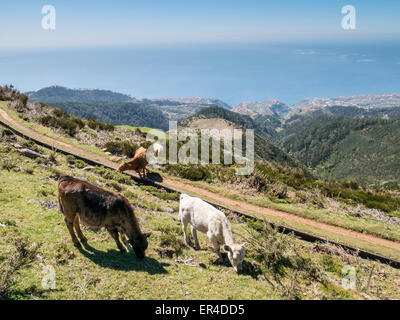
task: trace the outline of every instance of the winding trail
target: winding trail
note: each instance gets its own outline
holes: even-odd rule
[[[338,235],[365,241],[373,245],[379,245],[400,251],[400,242],[397,242],[385,239],[372,235],[361,233],[341,227],[335,226],[298,216],[285,212],[273,209],[262,207],[236,200],[231,199],[205,189],[186,183],[179,179],[162,177],[163,181],[162,183],[170,187],[193,194],[200,197],[204,197],[228,207],[234,208],[239,211],[248,212],[255,212],[268,216],[282,219],[285,221],[289,221],[316,229],[322,232],[329,232]],[[105,157],[99,155],[83,149],[77,146],[60,141],[44,135],[34,130],[23,125],[19,122],[11,118],[5,110],[0,108],[0,117],[17,129],[29,136],[33,137],[39,140],[58,147],[65,150],[105,164],[116,169],[118,164],[111,161]]]

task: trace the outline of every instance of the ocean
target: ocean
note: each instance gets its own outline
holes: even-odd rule
[[[0,84],[14,84],[20,91],[29,91],[56,84],[72,88],[106,89],[128,94],[137,98],[207,97],[221,99],[233,107],[241,102],[277,99],[289,104],[293,104],[305,98],[314,97],[329,97],[362,94],[400,93],[400,44],[387,43],[379,44],[333,44],[317,45],[296,43],[288,45],[268,44],[206,44],[110,47],[70,48],[9,51],[1,51],[0,56]]]

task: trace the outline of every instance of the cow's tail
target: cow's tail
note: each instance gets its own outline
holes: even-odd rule
[[[58,180],[58,198],[60,210],[63,215],[64,215],[65,210],[64,212],[63,202],[62,201],[59,187],[61,182],[68,180],[69,176],[65,175],[61,175]]]
[[[59,194],[58,198],[60,210],[63,215],[64,215],[64,210],[62,201],[60,196]]]

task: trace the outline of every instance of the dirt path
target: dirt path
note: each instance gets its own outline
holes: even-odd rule
[[[396,242],[380,238],[376,236],[361,233],[344,228],[327,224],[298,216],[288,213],[273,209],[261,207],[247,203],[227,198],[211,191],[198,187],[193,186],[178,179],[163,177],[163,184],[184,191],[192,193],[200,197],[205,197],[216,202],[228,207],[234,208],[239,211],[248,212],[255,212],[264,214],[270,216],[280,218],[286,221],[290,221],[316,229],[329,232],[350,238],[353,238],[395,249],[400,251],[400,242]],[[0,109],[0,116],[15,127],[24,133],[49,144],[56,145],[62,149],[78,154],[105,164],[113,168],[117,168],[118,164],[111,161],[106,158],[73,145],[48,137],[22,125],[22,124],[14,120],[2,109]]]

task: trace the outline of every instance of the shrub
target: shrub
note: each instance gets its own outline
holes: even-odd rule
[[[79,159],[76,159],[74,162],[75,167],[79,168],[80,169],[84,168],[86,166],[85,162]]]
[[[138,145],[125,141],[119,142],[121,141],[112,141],[114,142],[110,142],[106,143],[105,148],[107,152],[118,155],[124,155],[128,157],[133,157],[136,151],[139,147]]]
[[[72,165],[74,164],[76,159],[75,157],[71,155],[67,155],[66,158],[67,163]]]
[[[8,171],[10,171],[16,167],[15,161],[13,159],[6,157],[1,160],[1,165],[2,169],[4,169]]]
[[[106,124],[99,121],[95,119],[90,118],[88,119],[87,120],[87,125],[92,129],[97,131],[101,130],[108,131],[114,131],[115,129],[114,125],[110,124]]]
[[[64,111],[60,109],[57,108],[53,110],[52,113],[55,117],[60,118],[66,118],[66,119],[70,118],[70,115]]]
[[[162,225],[164,226],[159,226],[157,229],[163,233],[160,237],[160,246],[164,248],[171,248],[177,256],[181,254],[183,249],[185,248],[185,246],[182,240],[182,230],[180,227],[176,226]]]
[[[301,293],[299,289],[300,278],[318,281],[324,281],[324,276],[312,260],[302,255],[298,244],[296,243],[293,235],[286,235],[279,233],[278,229],[266,222],[261,223],[247,220],[250,227],[246,238],[248,245],[249,257],[253,257],[257,261],[259,269],[261,270],[264,277],[276,290],[280,290],[282,294],[292,299],[299,299]]]
[[[53,164],[57,164],[57,160],[56,153],[55,151],[52,151],[49,156],[48,158],[50,162],[55,163]]]
[[[187,165],[177,164],[175,165],[168,165],[167,164],[166,169],[174,174],[186,179],[193,181],[198,181],[202,180],[204,181],[211,182],[212,178],[212,174],[210,170],[205,166],[199,165]]]
[[[32,167],[24,167],[23,170],[28,174],[32,175],[34,172],[34,168]]]
[[[50,127],[62,129],[65,132],[71,136],[74,136],[76,133],[78,128],[83,128],[84,126],[84,122],[80,119],[76,117],[60,118],[55,117],[50,115],[45,115],[47,116],[43,116],[38,119],[39,123],[45,126]]]
[[[15,276],[20,270],[34,261],[40,247],[40,245],[32,245],[28,247],[28,241],[21,239],[16,239],[14,242],[14,252],[7,257],[1,266],[0,283],[0,299],[6,297],[15,280]]]
[[[77,126],[75,122],[69,119],[65,119],[61,118],[61,119],[57,118],[47,115],[48,116],[43,116],[39,118],[39,122],[43,125],[49,127],[57,128],[61,129],[71,136],[74,136],[76,133]]]

